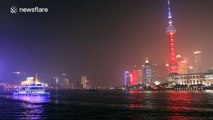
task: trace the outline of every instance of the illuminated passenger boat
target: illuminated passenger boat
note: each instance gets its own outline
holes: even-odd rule
[[[34,77],[28,77],[27,80],[23,81],[22,80],[21,86],[16,90],[18,91],[13,92],[13,95],[18,95],[33,96],[49,96],[50,94],[50,92],[46,92],[45,89],[45,84],[38,81],[40,80],[37,79],[37,75],[34,79]]]
[[[24,86],[20,86],[18,90],[12,93],[15,95],[20,95],[35,96],[49,96],[50,94],[50,92],[46,92],[44,86],[41,84],[30,84],[32,85]]]

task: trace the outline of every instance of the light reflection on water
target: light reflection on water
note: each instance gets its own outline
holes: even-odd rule
[[[133,111],[141,111],[142,115],[135,114],[131,115],[133,120],[136,119],[159,119],[178,120],[199,119],[203,118],[203,116],[209,115],[209,112],[213,112],[213,109],[210,108],[210,106],[213,106],[213,98],[212,91],[131,91],[130,94],[130,109]]]
[[[19,118],[17,119],[22,120],[38,120],[45,119],[45,116],[47,116],[42,114],[44,114],[45,108],[44,109],[43,103],[49,103],[50,101],[50,97],[48,96],[22,96],[12,95],[12,99],[25,101],[27,102],[21,102],[19,105],[21,111],[23,111],[19,114],[21,114]]]
[[[50,97],[48,96],[26,96],[8,95],[1,95],[0,102],[0,119],[6,119],[23,120],[35,120],[48,119],[48,117],[45,111],[46,111],[47,108],[45,107],[50,101]]]
[[[14,95],[13,94],[12,99],[21,100],[32,103],[49,103],[50,101],[50,97],[48,96],[24,96]]]
[[[22,120],[40,120],[45,118],[45,115],[44,117],[43,113],[45,110],[45,109],[42,104],[34,104],[26,103],[22,103],[21,102],[20,107],[22,110],[20,117],[17,119]]]
[[[213,119],[212,115],[213,111],[213,93],[210,91],[133,91],[129,92],[113,91],[98,91],[94,92],[86,91],[60,91],[51,95],[51,99],[46,97],[38,96],[12,96],[13,99],[16,99],[15,102],[11,100],[6,101],[6,105],[0,103],[0,113],[7,111],[7,117],[10,118],[15,116],[15,119],[25,120],[46,119],[63,119],[64,117],[67,119],[73,119],[77,120],[86,119],[96,120],[103,119],[120,119],[143,120],[154,120],[158,119],[165,120],[192,120],[196,119],[200,120]],[[8,105],[10,107],[4,107]]]

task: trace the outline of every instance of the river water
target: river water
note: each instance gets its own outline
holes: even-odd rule
[[[213,120],[213,91],[139,91],[141,92],[135,91],[128,92],[118,91],[95,91],[73,90],[67,91],[51,91],[51,97],[22,97],[18,98],[11,95],[1,95],[0,100],[0,119],[29,120],[38,120],[42,119],[53,120],[66,120],[64,119],[73,120],[139,120],[209,120]]]

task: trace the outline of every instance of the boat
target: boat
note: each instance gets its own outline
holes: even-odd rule
[[[40,84],[34,83],[36,84],[32,84],[25,86],[21,86],[17,89],[18,90],[12,93],[15,95],[20,95],[35,96],[50,96],[50,92],[46,92],[44,86],[43,85],[39,83]]]
[[[22,82],[18,89],[12,93],[14,94],[12,95],[27,96],[50,96],[50,92],[46,92],[45,88],[45,84],[40,82],[37,78],[37,75],[34,79],[34,77],[28,77],[27,80],[23,81]]]

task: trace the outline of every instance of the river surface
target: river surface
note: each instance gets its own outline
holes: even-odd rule
[[[213,120],[213,91],[144,91],[140,92],[136,91],[129,92],[117,91],[92,91],[71,90],[67,91],[51,91],[51,97],[15,97],[11,95],[1,95],[0,100],[0,119],[7,120],[5,119],[14,120],[38,120],[42,119],[53,120],[116,120],[209,120]]]

